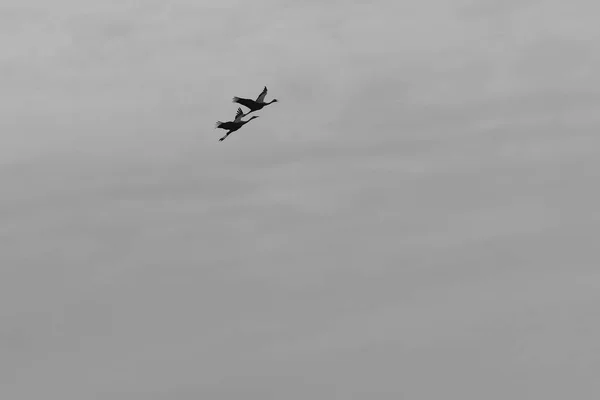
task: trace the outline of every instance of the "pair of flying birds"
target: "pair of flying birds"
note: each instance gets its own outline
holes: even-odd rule
[[[244,114],[240,106],[237,110],[235,118],[233,121],[224,122],[218,121],[216,124],[216,128],[227,130],[227,133],[218,140],[223,141],[228,135],[242,127],[242,126],[258,116],[253,116],[249,119],[243,122],[242,118],[255,111],[257,111],[270,104],[279,101],[275,98],[269,102],[265,102],[265,97],[267,93],[267,87],[265,86],[263,90],[255,100],[245,98],[233,97],[233,103],[237,103],[246,107],[250,110]]]

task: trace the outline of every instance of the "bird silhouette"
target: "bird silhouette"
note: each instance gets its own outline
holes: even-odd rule
[[[220,128],[228,131],[224,136],[219,139],[219,141],[222,141],[233,132],[238,130],[245,124],[249,122],[253,119],[258,118],[258,116],[253,116],[249,119],[245,121],[241,119],[248,114],[244,114],[241,108],[238,108],[235,119],[232,121],[225,122],[217,121],[215,128]]]
[[[246,107],[250,110],[246,115],[259,110],[268,105],[278,101],[277,99],[274,99],[269,102],[265,102],[264,100],[267,93],[267,87],[265,86],[263,90],[257,98],[256,100],[249,99],[245,98],[233,97],[232,102],[240,104]]]

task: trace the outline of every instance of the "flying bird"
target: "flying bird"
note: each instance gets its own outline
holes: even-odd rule
[[[267,93],[267,87],[265,86],[263,90],[257,98],[256,100],[249,99],[245,98],[233,97],[233,102],[240,104],[246,107],[250,110],[246,115],[259,110],[268,105],[278,101],[277,99],[274,99],[269,102],[265,102],[264,100]]]
[[[223,141],[227,136],[233,132],[238,130],[245,124],[249,122],[253,119],[259,116],[253,116],[249,119],[245,121],[241,119],[248,114],[244,114],[241,108],[238,108],[235,119],[232,121],[224,122],[218,121],[216,124],[216,128],[220,128],[229,131],[225,135],[218,140]]]

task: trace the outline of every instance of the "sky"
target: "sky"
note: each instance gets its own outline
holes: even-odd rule
[[[599,289],[600,192],[596,178],[600,160],[600,43],[599,6],[596,1],[388,0],[369,1],[181,0],[169,1],[3,0],[0,6],[0,216],[0,398],[13,399],[345,399],[591,399],[600,396]],[[221,142],[214,122],[234,119],[233,96],[256,98],[265,85],[277,102],[256,113],[259,117]]]

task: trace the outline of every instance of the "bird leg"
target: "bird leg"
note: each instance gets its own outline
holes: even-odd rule
[[[228,137],[231,132],[232,131],[228,132],[224,135],[224,136],[219,139],[219,141],[223,141],[226,137]]]

